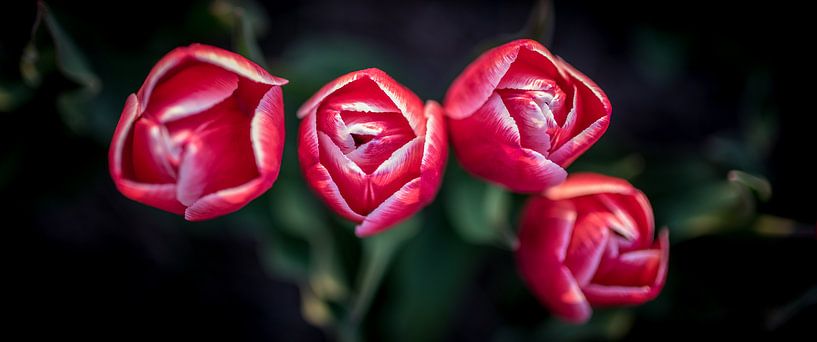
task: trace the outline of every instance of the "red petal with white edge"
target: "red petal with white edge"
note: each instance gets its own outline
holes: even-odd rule
[[[339,89],[354,81],[363,78],[368,78],[376,83],[382,92],[387,95],[406,118],[416,135],[420,135],[424,134],[423,102],[416,95],[393,79],[384,72],[375,68],[370,68],[346,74],[334,80],[323,87],[300,107],[297,113],[300,119],[312,113],[316,112],[319,106],[326,98],[334,93]]]
[[[573,131],[576,135],[565,143],[551,155],[551,159],[564,167],[568,166],[599,139],[608,128],[611,116],[612,107],[605,93],[590,79],[563,60],[559,59],[560,69],[572,78],[577,91],[574,95],[574,108],[577,118]]]
[[[373,235],[393,226],[414,214],[421,208],[420,195],[420,179],[416,178],[406,184],[365,217],[362,223],[356,227],[355,234],[359,237],[365,237]]]
[[[190,206],[200,198],[209,194],[239,186],[260,176],[256,163],[250,135],[251,118],[239,109],[235,98],[231,98],[211,109],[213,115],[201,114],[214,119],[194,132],[187,142],[179,169],[178,190],[178,198],[181,203]]]
[[[215,65],[255,82],[271,85],[284,85],[289,81],[271,75],[261,67],[238,54],[219,48],[201,44],[193,44],[187,47],[179,47],[166,54],[151,70],[137,94],[138,98],[142,101],[151,97],[154,88],[160,80],[175,68],[191,62],[203,62]]]
[[[196,201],[184,211],[185,219],[191,221],[199,221],[213,218],[234,212],[242,208],[248,203],[262,194],[271,187],[272,183],[269,179],[259,177],[254,179],[239,186],[215,192],[201,198]]]
[[[281,87],[272,87],[263,97],[256,108],[251,123],[251,131],[252,145],[259,172],[263,177],[268,179],[271,183],[275,181],[280,170],[285,138],[285,124],[282,91]]]
[[[542,198],[535,198],[530,200],[524,209],[519,237],[520,244],[516,254],[518,265],[524,279],[538,299],[554,313],[565,320],[578,323],[586,321],[590,317],[591,309],[574,277],[563,263],[576,217],[576,213],[571,203],[565,201],[555,202]]]
[[[240,55],[226,50],[203,44],[193,44],[188,47],[189,53],[194,59],[216,65],[256,82],[271,85],[283,86],[289,82],[285,79],[270,75],[265,69]]]
[[[378,205],[391,196],[407,183],[421,176],[421,163],[423,155],[424,139],[420,138],[416,138],[401,147],[397,150],[370,175],[369,180],[373,198],[372,202]]]
[[[316,115],[313,114],[305,118],[300,125],[298,136],[298,147],[299,163],[301,167],[308,185],[318,194],[320,198],[332,208],[336,212],[346,218],[355,222],[361,222],[364,217],[351,209],[345,199],[342,197],[336,184],[325,167],[319,163],[319,150],[315,119]]]
[[[423,155],[420,169],[421,175],[421,201],[426,204],[431,202],[434,198],[439,190],[446,165],[448,156],[448,145],[447,131],[445,127],[444,110],[436,101],[428,101],[425,108],[426,124],[426,135],[424,141]]]
[[[466,170],[480,177],[505,186],[514,192],[532,193],[539,192],[564,180],[567,174],[565,170],[535,151],[521,147],[517,127],[498,95],[493,94],[485,105],[472,115],[462,120],[448,119],[452,141],[457,158]]]
[[[564,263],[572,273],[579,285],[583,286],[589,283],[592,279],[598,268],[610,236],[610,231],[604,223],[596,220],[592,217],[587,217],[576,224]]]
[[[654,260],[650,253],[636,254],[625,262],[617,265],[623,273],[607,277],[613,277],[616,283],[624,281],[620,278],[629,275],[641,280],[650,275],[655,275],[651,281],[640,286],[608,285],[593,283],[583,288],[585,295],[592,305],[596,306],[627,305],[633,305],[640,304],[653,299],[659,294],[665,284],[669,257],[669,250],[668,229],[663,229],[659,235],[653,250],[660,253],[660,259],[656,271],[651,264]],[[616,268],[609,271],[615,272]]]
[[[546,133],[547,125],[547,121],[540,108],[532,99],[529,95],[523,92],[508,93],[502,97],[503,102],[516,124],[520,135],[520,142],[521,146],[528,148],[537,152],[546,157],[549,155],[550,143],[551,137]]]
[[[484,53],[467,67],[453,82],[446,94],[444,103],[447,115],[453,119],[462,119],[468,117],[484,104],[500,83],[513,62],[516,61],[521,48],[537,52],[553,62],[554,58],[541,44],[531,40],[523,39],[510,42],[490,50]]]
[[[368,184],[367,175],[352,161],[347,158],[331,140],[327,135],[322,132],[318,132],[318,145],[320,156],[320,164],[327,170],[333,181],[337,186],[341,195],[352,210],[362,215],[368,214],[379,202],[375,203],[373,191]]]
[[[143,117],[135,121],[133,128],[131,151],[131,158],[133,170],[133,180],[153,184],[161,184],[174,183],[176,179],[176,174],[172,161],[173,157],[173,153],[169,135],[165,127],[157,123],[149,118]]]
[[[389,96],[387,96],[377,83],[370,78],[363,77],[342,86],[335,91],[327,95],[322,102],[326,105],[326,109],[336,111],[375,112],[400,112],[400,110]]]
[[[545,197],[555,200],[569,199],[582,196],[604,193],[621,194],[629,195],[638,192],[630,183],[622,179],[594,173],[574,173],[563,183],[545,191]]]
[[[156,86],[152,94],[147,100],[145,114],[161,122],[167,122],[198,113],[210,108],[232,95],[238,86],[239,78],[235,74],[224,69],[207,63],[198,63],[183,67],[179,71],[163,80]]]
[[[115,131],[109,151],[109,170],[116,186],[122,194],[131,199],[141,203],[159,208],[173,213],[182,214],[185,208],[176,199],[176,184],[163,184],[159,185],[142,183],[127,179],[125,175],[133,170],[125,171],[123,158],[129,134],[139,112],[139,103],[135,94],[131,94],[127,100]]]

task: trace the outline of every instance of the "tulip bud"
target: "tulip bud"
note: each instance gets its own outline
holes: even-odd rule
[[[278,176],[284,144],[284,122],[281,86],[288,81],[270,75],[260,67],[237,54],[210,46],[195,44],[171,51],[154,66],[138,93],[129,96],[114,134],[109,153],[109,166],[112,177],[119,191],[133,200],[184,216],[191,221],[205,220],[236,211],[270,188]]]
[[[445,108],[455,153],[459,161],[467,171],[489,181],[500,184],[513,191],[531,193],[540,191],[562,182],[567,175],[565,168],[599,139],[608,127],[612,108],[604,92],[593,82],[566,62],[552,54],[540,44],[531,40],[517,40],[487,51],[465,69],[452,84],[445,97]]]
[[[447,141],[442,109],[436,102],[430,101],[424,106],[420,99],[409,90],[378,69],[367,69],[344,75],[324,86],[299,109],[298,115],[302,120],[299,133],[299,160],[308,184],[334,211],[350,220],[360,223],[356,228],[356,234],[361,237],[375,234],[411,216],[433,200],[439,188],[447,156]]]
[[[565,182],[530,200],[522,213],[517,260],[521,274],[536,297],[556,315],[568,321],[579,323],[590,319],[592,307],[641,304],[656,297],[665,283],[669,253],[668,230],[662,230],[657,240],[653,242],[654,226],[652,209],[646,196],[624,180],[595,174],[572,174]]]

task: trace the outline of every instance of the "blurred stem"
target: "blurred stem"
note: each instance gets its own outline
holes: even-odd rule
[[[504,189],[500,187],[488,184],[485,193],[483,205],[488,220],[490,224],[498,233],[497,238],[497,242],[503,246],[511,250],[515,250],[518,246],[518,239],[516,235],[508,221],[507,217],[510,210],[510,194]]]
[[[404,241],[413,236],[419,228],[419,223],[415,217],[373,237],[366,238],[363,243],[362,263],[358,279],[358,290],[352,300],[346,321],[339,326],[338,337],[340,341],[361,341],[360,327],[371,305],[373,299],[382,282],[386,272],[398,249]]]
[[[548,0],[537,0],[530,13],[530,16],[526,25],[522,33],[522,37],[533,39],[539,41],[547,47],[550,47],[553,39],[554,25],[555,24],[553,6],[552,1]]]

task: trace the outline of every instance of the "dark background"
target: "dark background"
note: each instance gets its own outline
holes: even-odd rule
[[[83,86],[60,70],[58,56],[43,68],[40,84],[25,83],[19,65],[38,9],[34,2],[4,3],[0,64],[0,187],[2,194],[4,269],[6,323],[29,336],[91,337],[116,339],[174,337],[237,340],[334,340],[334,329],[311,326],[301,315],[303,280],[315,271],[306,260],[316,241],[299,235],[275,207],[303,186],[294,154],[297,106],[327,81],[352,70],[378,66],[425,99],[441,100],[449,83],[481,50],[523,35],[534,5],[532,1],[356,1],[262,2],[249,15],[265,19],[258,27],[260,45],[271,72],[292,82],[284,88],[287,116],[287,148],[281,177],[272,190],[238,213],[204,223],[193,223],[125,199],[116,190],[107,172],[107,148],[126,96],[137,90],[152,65],[173,47],[200,42],[232,49],[234,24],[225,21],[211,1],[144,1],[138,3],[50,1],[51,13],[80,50],[102,86],[75,114],[66,113],[57,98]],[[657,224],[670,226],[672,243],[669,282],[659,299],[635,309],[597,310],[591,323],[579,328],[554,321],[527,291],[515,271],[512,253],[493,242],[471,237],[457,226],[458,215],[478,214],[453,210],[458,181],[471,182],[451,159],[441,197],[424,211],[421,229],[398,254],[362,328],[368,340],[488,340],[701,338],[706,337],[814,338],[817,309],[817,213],[814,164],[813,105],[804,105],[813,91],[804,48],[814,42],[803,27],[802,11],[779,1],[762,6],[718,6],[710,1],[672,2],[556,1],[548,20],[554,20],[552,35],[534,37],[551,40],[549,48],[592,78],[606,91],[614,107],[610,131],[569,170],[591,170],[627,178],[652,198]],[[345,225],[308,197],[334,249],[338,272],[352,289],[362,248]],[[726,179],[729,170],[741,170],[771,184],[771,196],[766,198],[762,189]],[[37,42],[45,65],[54,53],[54,41],[41,26]],[[279,261],[285,253],[295,260],[295,272],[282,272]],[[512,223],[523,199],[514,195],[509,216]],[[332,313],[342,312],[343,300],[329,302]]]

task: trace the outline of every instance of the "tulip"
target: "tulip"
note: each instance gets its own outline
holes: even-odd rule
[[[181,215],[192,221],[205,220],[236,211],[271,187],[279,173],[284,141],[284,119],[281,87],[288,81],[269,74],[257,65],[234,53],[210,46],[195,44],[175,49],[162,58],[153,68],[137,93],[128,97],[109,149],[109,167],[113,180],[121,193],[135,201]]]
[[[656,297],[665,283],[669,253],[668,234],[666,229],[662,230],[657,241],[653,241],[654,226],[652,210],[647,197],[624,180],[595,174],[573,174],[562,184],[549,189],[541,196],[533,197],[523,210],[517,255],[520,272],[535,296],[558,317],[571,322],[580,323],[589,319],[592,307],[641,304]]]
[[[562,59],[553,55],[539,43],[531,40],[517,40],[487,51],[465,69],[454,81],[447,92],[444,103],[455,153],[464,169],[481,178],[501,185],[515,192],[535,193],[562,182],[567,174],[564,169],[601,137],[608,127],[612,106],[603,91],[593,82]]]
[[[430,101],[424,106],[421,100],[409,90],[378,69],[367,69],[344,75],[327,84],[308,100],[298,111],[298,117],[302,119],[299,132],[299,161],[309,186],[332,209],[340,215],[359,224],[355,229],[356,235],[363,237],[378,233],[411,216],[433,200],[439,188],[447,156],[447,141],[442,108],[436,102]]]

